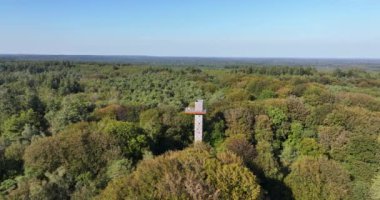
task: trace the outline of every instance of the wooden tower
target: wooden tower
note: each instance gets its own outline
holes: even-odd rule
[[[203,137],[203,115],[207,114],[206,113],[206,111],[203,107],[203,100],[197,100],[194,107],[188,107],[185,109],[185,113],[188,114],[195,115],[194,124],[194,142],[201,142]]]

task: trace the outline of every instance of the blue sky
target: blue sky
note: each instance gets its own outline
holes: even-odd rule
[[[380,58],[380,0],[216,0],[102,0],[0,0],[0,53],[45,54],[72,54],[125,55],[182,56],[251,57],[312,57],[345,58]]]

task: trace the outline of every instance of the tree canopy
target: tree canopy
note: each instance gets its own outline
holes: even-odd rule
[[[322,70],[307,66],[273,66],[257,64],[243,64],[207,65],[195,64],[187,65],[142,63],[136,64],[59,61],[22,61],[0,60],[0,199],[201,199],[302,199],[379,199],[380,141],[380,74],[375,71],[360,69],[346,69]],[[203,145],[193,147],[194,117],[183,113],[184,109],[197,99],[203,99],[207,110],[204,120]]]
[[[170,152],[153,159],[148,159],[141,162],[133,173],[127,176],[112,181],[103,192],[98,199],[227,199],[261,199],[261,188],[257,182],[257,178],[248,169],[244,167],[242,160],[233,154],[228,152],[224,152],[213,155],[211,150],[201,144],[193,148],[189,148],[179,152]]]

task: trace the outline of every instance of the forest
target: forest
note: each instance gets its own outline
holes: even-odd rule
[[[0,60],[0,199],[54,200],[59,199],[96,200],[147,199],[195,199],[314,200],[318,199],[335,200],[380,199],[380,71],[357,68],[320,69],[307,66],[265,66],[244,64],[220,67],[199,65],[163,66],[142,64],[60,61],[44,61]],[[203,143],[193,143],[193,116],[184,114],[184,109],[197,99],[204,99],[207,113],[204,117],[204,134]]]

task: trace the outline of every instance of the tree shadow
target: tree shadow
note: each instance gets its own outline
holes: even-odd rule
[[[270,200],[294,200],[293,194],[291,190],[283,181],[283,179],[281,180],[276,179],[267,177],[265,177],[264,171],[251,162],[249,165],[248,163],[248,168],[257,176],[259,184],[261,185],[264,191],[264,193],[265,199]]]
[[[284,182],[279,180],[273,179],[264,179],[262,183],[262,187],[267,191],[267,195],[265,196],[269,197],[270,200],[294,200],[293,194],[290,188],[284,184]]]

